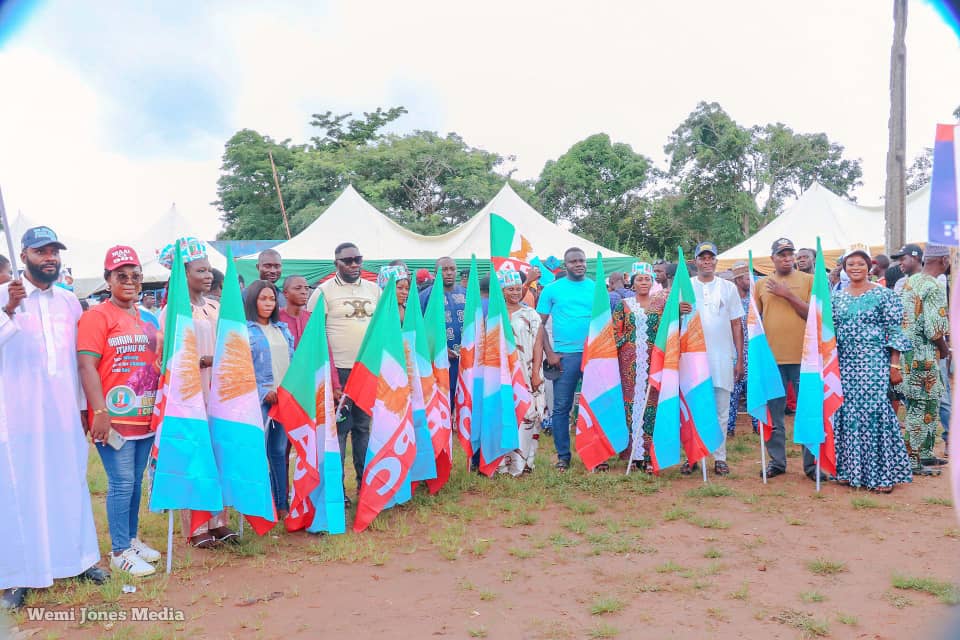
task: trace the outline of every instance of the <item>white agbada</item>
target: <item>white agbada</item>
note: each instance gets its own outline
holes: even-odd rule
[[[54,579],[77,576],[99,561],[100,557],[86,476],[88,447],[80,421],[76,337],[81,308],[74,294],[54,286],[43,292],[23,278],[27,296],[12,320],[0,310],[0,589],[19,587],[43,588],[52,585]],[[0,285],[0,309],[9,301],[8,285]]]

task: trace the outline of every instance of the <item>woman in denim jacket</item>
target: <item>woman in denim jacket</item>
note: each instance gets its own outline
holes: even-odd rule
[[[279,321],[279,311],[277,303],[277,290],[274,284],[263,280],[256,280],[246,289],[244,303],[256,380],[267,436],[266,446],[270,470],[274,502],[281,522],[288,514],[288,475],[287,436],[283,426],[268,417],[269,410],[277,401],[277,390],[289,366],[294,350],[294,340],[285,323]]]

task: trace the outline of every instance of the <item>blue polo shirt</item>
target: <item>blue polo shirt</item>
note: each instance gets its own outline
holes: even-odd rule
[[[595,283],[587,277],[580,281],[573,281],[567,278],[562,278],[544,287],[537,305],[537,313],[548,314],[553,318],[552,328],[553,334],[553,350],[558,353],[573,353],[582,352],[589,330],[589,326],[592,315],[593,299]]]

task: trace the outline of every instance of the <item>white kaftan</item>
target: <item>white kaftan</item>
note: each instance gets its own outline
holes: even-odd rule
[[[54,579],[76,576],[98,562],[100,557],[86,476],[89,449],[80,420],[77,357],[77,324],[82,310],[75,295],[54,285],[44,292],[23,279],[27,297],[12,319],[0,310],[0,589],[19,587],[43,588],[52,585]],[[0,285],[0,308],[9,302],[8,285]]]

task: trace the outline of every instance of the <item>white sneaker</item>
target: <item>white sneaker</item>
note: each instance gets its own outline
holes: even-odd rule
[[[137,554],[136,550],[131,547],[124,551],[118,556],[111,554],[111,566],[118,570],[126,572],[135,577],[144,577],[155,573],[156,569]]]
[[[156,562],[160,560],[161,556],[160,552],[152,548],[137,538],[132,538],[130,541],[130,548],[134,550],[140,558],[148,562]]]

